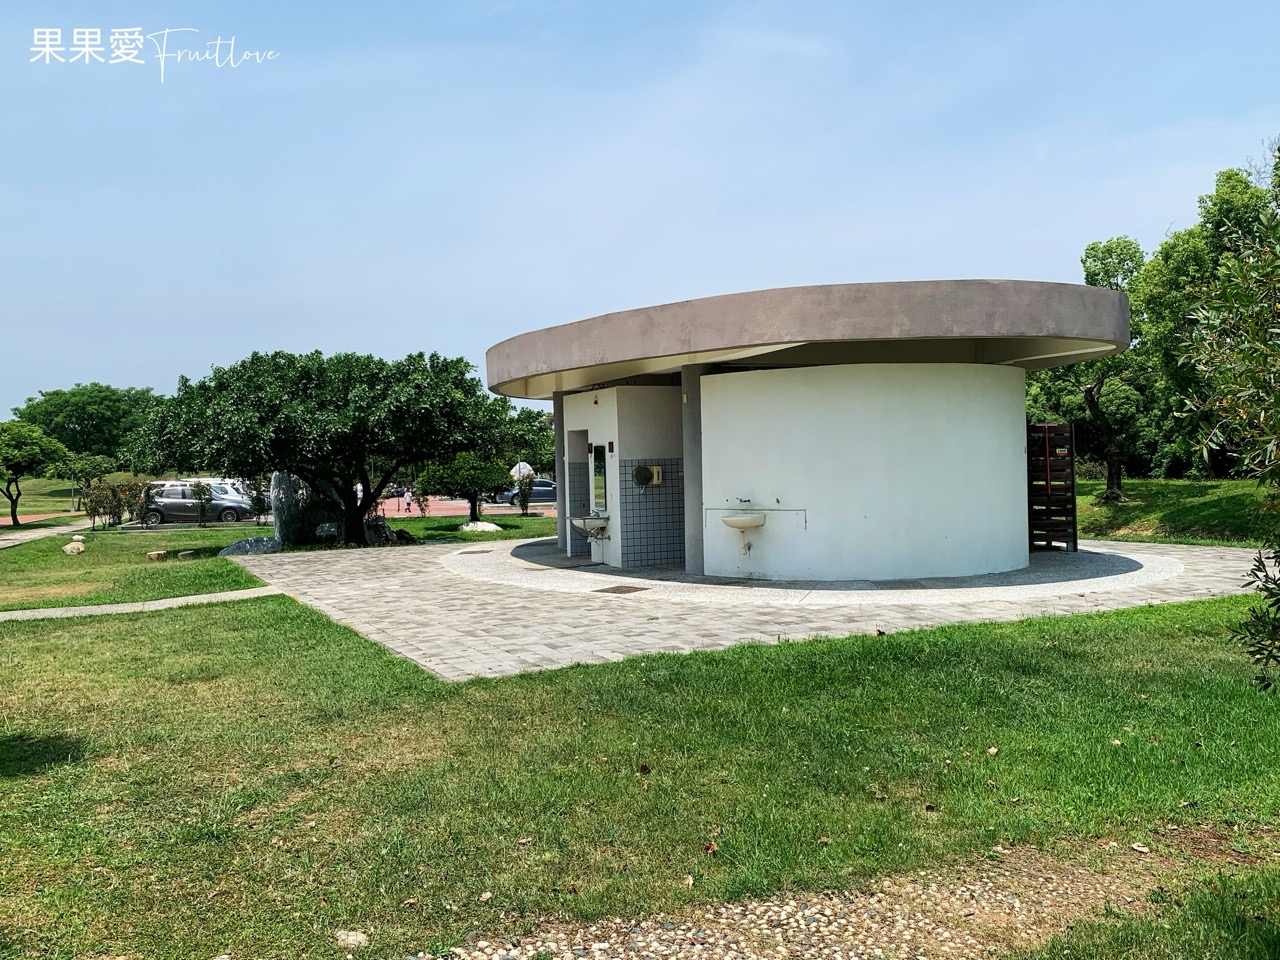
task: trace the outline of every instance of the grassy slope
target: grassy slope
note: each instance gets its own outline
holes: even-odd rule
[[[1201,481],[1125,480],[1123,486],[1128,502],[1098,505],[1092,501],[1105,485],[1100,481],[1078,481],[1079,534],[1084,538],[1257,546],[1259,533],[1257,504],[1261,501],[1261,492],[1254,481]]]
[[[1182,820],[1275,822],[1280,813],[1280,702],[1248,687],[1248,665],[1224,636],[1245,605],[1240,598],[1012,624],[958,626],[906,634],[656,657],[450,686],[285,597],[201,609],[79,621],[0,623],[0,648],[23,667],[0,672],[4,746],[0,754],[0,847],[12,852],[0,880],[0,932],[21,956],[128,955],[338,956],[333,929],[372,930],[371,960],[439,946],[473,928],[494,933],[520,925],[513,912],[624,913],[795,887],[826,887],[985,850],[994,843],[1095,835],[1144,840],[1146,827]],[[720,827],[718,856],[702,852],[712,827]]]
[[[85,533],[86,552],[71,557],[60,551],[68,540],[59,536],[50,536],[0,551],[0,610],[129,602],[208,593],[259,586],[262,582],[230,560],[216,556],[217,551],[230,542],[262,532],[250,523],[231,528],[160,533]],[[189,549],[199,551],[198,560],[153,562],[146,559],[147,552],[158,550],[178,551]]]
[[[72,487],[69,481],[64,480],[37,478],[27,478],[21,481],[22,496],[19,501],[19,515],[56,513],[71,510]],[[126,479],[133,476],[125,471],[108,475],[107,480],[116,481]],[[4,500],[0,504],[8,514],[8,501]]]

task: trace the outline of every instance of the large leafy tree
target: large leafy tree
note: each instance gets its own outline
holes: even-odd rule
[[[56,440],[47,436],[37,426],[19,421],[0,422],[0,480],[4,485],[0,491],[9,502],[11,521],[14,526],[20,525],[18,506],[22,493],[20,483],[23,478],[42,475],[69,456],[67,449]]]
[[[1250,575],[1261,599],[1237,631],[1258,667],[1257,681],[1265,688],[1274,688],[1280,665],[1280,156],[1277,152],[1275,182],[1268,205],[1244,228],[1223,230],[1224,255],[1206,295],[1194,311],[1196,326],[1185,360],[1198,379],[1192,406],[1203,429],[1204,449],[1231,449],[1240,465],[1267,489],[1265,549],[1259,552]]]
[[[69,388],[41,392],[38,397],[27,398],[25,405],[12,409],[16,418],[39,427],[46,435],[55,439],[74,453],[109,457],[117,467],[127,458],[126,443],[130,433],[145,423],[148,412],[158,400],[149,388],[121,388],[94,382]]]
[[[365,543],[364,521],[394,477],[407,466],[467,450],[488,406],[487,393],[467,361],[417,353],[395,362],[367,355],[258,353],[195,382],[181,378],[176,394],[154,410],[137,446],[137,465],[150,469],[211,470],[225,476],[253,477],[279,470],[294,474],[342,511],[344,542]]]

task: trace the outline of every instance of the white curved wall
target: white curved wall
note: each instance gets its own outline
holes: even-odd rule
[[[1028,564],[1024,376],[1021,368],[970,364],[864,364],[739,372],[706,376],[701,380],[705,569],[707,574],[772,579],[888,579],[967,575],[1022,568]],[[746,535],[753,548],[744,556],[739,532],[724,526],[719,517],[746,509],[766,511],[765,526]]]

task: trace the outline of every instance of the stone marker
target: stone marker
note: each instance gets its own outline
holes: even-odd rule
[[[259,555],[277,553],[281,551],[282,545],[280,541],[269,537],[252,537],[233,542],[219,552],[219,556]]]
[[[147,553],[147,559],[151,561],[160,561],[166,559],[167,555],[167,551],[162,550],[160,551],[155,551]]]
[[[79,542],[72,542],[65,545],[61,548],[63,553],[69,555],[74,555],[83,553],[86,549],[83,543]]]
[[[484,521],[465,522],[458,528],[460,532],[497,532],[503,530],[498,525]]]

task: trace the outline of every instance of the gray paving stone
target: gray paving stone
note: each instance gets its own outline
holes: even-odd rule
[[[808,584],[799,589],[738,585],[715,578],[687,578],[673,569],[619,571],[558,558],[543,541],[497,542],[483,555],[458,545],[430,545],[370,551],[326,551],[235,558],[265,582],[359,631],[444,678],[455,680],[614,660],[641,653],[720,649],[741,643],[906,630],[947,623],[1008,620],[1112,609],[1244,592],[1243,580],[1254,550],[1148,544],[1084,543],[1080,554],[1037,554],[1027,572],[971,578],[943,578],[880,589],[868,582]],[[624,584],[648,586],[644,594],[599,594],[597,589]]]

